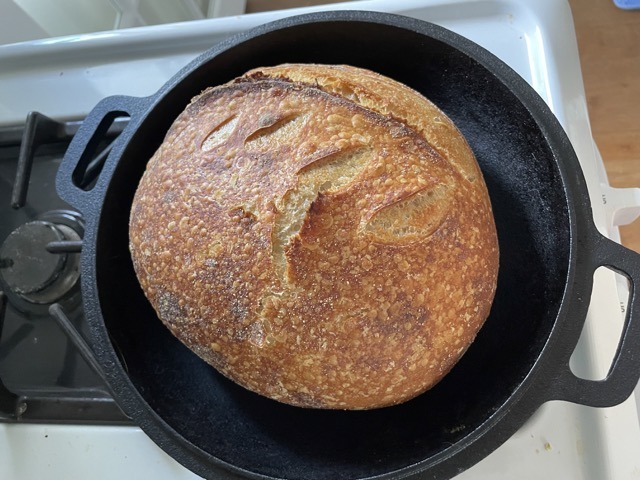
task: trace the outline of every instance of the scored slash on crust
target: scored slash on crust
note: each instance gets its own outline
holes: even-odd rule
[[[272,257],[277,277],[284,283],[288,283],[286,248],[294,237],[298,235],[313,203],[320,194],[340,191],[354,181],[374,159],[366,138],[361,137],[361,144],[355,146],[333,147],[311,153],[296,172],[295,186],[287,191],[275,204],[277,210],[273,221],[274,225],[272,236]],[[450,206],[449,184],[444,183],[432,188],[423,187],[413,191],[408,191],[396,198],[391,199],[374,210],[363,215],[359,227],[361,233],[370,235],[379,240],[389,239],[390,233],[394,241],[401,237],[411,240],[430,235],[440,226]],[[284,114],[268,113],[259,119],[258,128],[247,135],[243,143],[246,151],[258,150],[273,143],[294,143],[299,131],[305,128],[309,115],[297,112]],[[233,136],[239,117],[234,115],[224,120],[209,133],[201,144],[202,151],[208,151],[220,145]],[[255,206],[244,204],[238,207],[255,215]]]

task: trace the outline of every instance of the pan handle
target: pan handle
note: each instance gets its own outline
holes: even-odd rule
[[[94,198],[102,189],[98,187],[107,183],[129,137],[138,122],[146,112],[153,97],[110,96],[100,101],[83,121],[79,129],[73,138],[64,156],[56,177],[56,188],[61,198],[74,207],[84,213],[95,204]],[[113,136],[114,127],[118,124],[126,124],[122,132],[109,144],[104,148],[105,139]]]
[[[640,255],[607,238],[596,232],[591,250],[593,266],[593,270],[601,266],[608,267],[628,278],[630,287],[629,302],[621,336],[614,358],[607,376],[602,380],[596,381],[583,379],[574,375],[567,364],[561,372],[553,388],[557,388],[554,398],[594,407],[610,407],[624,402],[632,393],[638,384],[640,376]]]

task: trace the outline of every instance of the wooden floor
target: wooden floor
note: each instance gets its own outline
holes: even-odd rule
[[[640,10],[628,11],[618,9],[611,0],[570,0],[576,31],[593,135],[603,157],[611,185],[615,187],[640,187]],[[621,228],[622,243],[640,253],[640,218],[634,224]]]
[[[569,0],[573,13],[593,135],[603,157],[611,185],[617,187],[640,187],[640,10],[626,11],[618,9],[611,0]],[[258,11],[335,2],[337,0],[247,0],[247,11]],[[640,253],[640,219],[631,225],[621,228],[622,243]]]

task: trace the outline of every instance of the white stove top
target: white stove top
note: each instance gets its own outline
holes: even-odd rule
[[[568,4],[554,0],[485,0],[368,0],[317,7],[44,40],[0,47],[0,125],[20,124],[31,109],[59,119],[84,117],[102,97],[117,94],[143,96],[152,94],[191,59],[226,36],[287,15],[330,9],[362,9],[398,13],[439,24],[480,44],[506,62],[534,87],[555,113],[566,130],[580,160],[592,198],[594,218],[600,231],[617,239],[617,230],[611,221],[616,211],[635,202],[636,206],[626,210],[628,218],[640,212],[640,200],[608,186],[602,163],[591,135],[571,13]],[[538,480],[542,478],[585,480],[629,480],[640,477],[640,427],[636,396],[614,408],[597,409],[560,402],[547,402],[509,441],[474,467],[455,478],[462,480]],[[72,426],[0,424],[0,479],[117,479],[124,478],[187,479],[198,478],[166,455],[136,427]],[[585,330],[571,363],[576,373],[589,378],[605,377],[621,331],[627,289],[612,271],[600,268],[595,275],[594,292]]]

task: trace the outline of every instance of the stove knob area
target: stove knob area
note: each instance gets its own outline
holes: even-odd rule
[[[73,241],[81,240],[80,235],[71,227],[46,221],[33,221],[22,225],[12,232],[6,239],[0,248],[0,281],[11,292],[28,302],[36,304],[50,304],[62,298],[74,288],[78,282],[80,257],[79,253],[51,253],[47,250],[47,246],[50,242]]]

